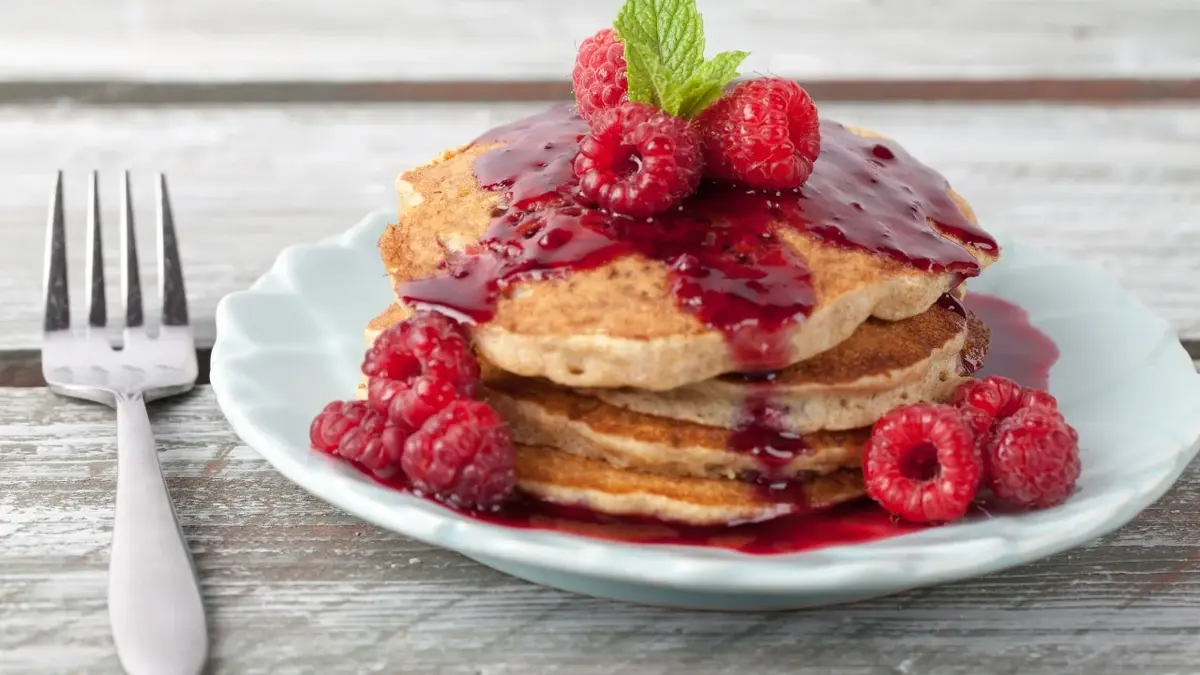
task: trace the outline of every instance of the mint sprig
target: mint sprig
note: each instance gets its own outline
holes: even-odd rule
[[[741,51],[720,52],[712,60],[704,61],[705,42],[702,17],[694,0],[627,0],[619,12],[613,26],[625,46],[626,72],[629,100],[653,105],[673,115],[686,118],[695,117],[719,97],[728,83],[737,76],[737,68],[749,53]]]

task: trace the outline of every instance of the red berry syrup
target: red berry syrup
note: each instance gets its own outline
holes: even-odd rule
[[[981,378],[991,375],[1000,375],[1010,378],[1024,386],[1045,391],[1049,391],[1049,372],[1060,356],[1058,348],[1050,337],[1029,323],[1027,312],[1015,304],[994,296],[978,293],[967,293],[965,304],[990,330],[990,346],[982,368],[974,374]]]
[[[898,521],[872,502],[858,502],[815,513],[802,512],[763,522],[731,526],[690,526],[648,518],[611,516],[580,508],[552,504],[521,496],[494,512],[467,511],[447,506],[462,515],[489,524],[518,529],[551,531],[625,543],[721,548],[744,553],[764,555],[801,552],[836,545],[863,543],[921,530],[922,526]],[[390,488],[407,491],[409,487],[404,480],[379,478],[363,470],[376,481]]]
[[[664,263],[670,270],[671,291],[679,307],[725,335],[741,370],[770,370],[788,364],[786,329],[809,314],[815,301],[807,264],[779,239],[787,228],[847,247],[874,251],[923,270],[954,271],[964,278],[978,275],[979,265],[967,250],[944,233],[991,252],[999,248],[985,232],[970,223],[949,195],[946,180],[889,140],[861,138],[836,122],[821,122],[822,150],[811,177],[800,189],[760,192],[729,184],[705,183],[677,208],[648,219],[636,219],[596,209],[582,200],[571,164],[588,127],[568,106],[562,105],[485,133],[475,144],[503,143],[478,155],[473,169],[482,188],[503,192],[504,200],[477,246],[447,262],[439,275],[404,284],[399,295],[413,305],[431,305],[481,323],[491,319],[500,296],[513,282],[597,267],[620,257],[637,254]]]

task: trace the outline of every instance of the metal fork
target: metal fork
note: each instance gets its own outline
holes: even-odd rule
[[[145,402],[191,390],[197,377],[196,355],[190,329],[179,255],[165,176],[157,176],[158,267],[162,308],[160,330],[152,337],[145,329],[128,171],[124,173],[121,192],[121,284],[125,317],[122,348],[114,350],[106,330],[106,306],[97,173],[90,174],[86,271],[88,279],[87,327],[71,330],[64,228],[62,172],[58,173],[51,202],[46,249],[43,375],[51,390],[61,395],[103,403],[117,410],[117,489],[109,571],[108,603],[111,628],[119,659],[127,672],[136,675],[192,675],[203,669],[208,643],[204,610],[190,553],[180,530],[159,463]]]

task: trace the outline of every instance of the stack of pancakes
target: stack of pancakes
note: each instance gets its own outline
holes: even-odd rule
[[[827,507],[864,496],[860,456],[872,424],[895,406],[922,401],[943,401],[982,361],[988,346],[988,330],[956,301],[966,291],[959,273],[927,270],[872,252],[839,245],[790,229],[780,237],[808,262],[815,299],[810,315],[789,327],[784,336],[788,365],[768,373],[742,374],[722,333],[703,324],[672,297],[665,263],[629,254],[598,266],[554,275],[533,275],[503,289],[490,320],[471,326],[472,339],[483,368],[483,397],[503,415],[514,433],[519,489],[541,500],[587,508],[604,514],[644,516],[696,525],[738,524]],[[439,274],[439,264],[478,241],[504,203],[505,193],[481,187],[473,171],[475,159],[498,144],[479,142],[447,152],[428,165],[403,173],[397,181],[401,217],[380,237],[380,252],[394,288]],[[368,344],[385,328],[408,317],[414,309],[399,300],[370,322],[365,333]],[[959,242],[985,268],[997,254]],[[975,222],[968,205],[950,192],[969,221]]]

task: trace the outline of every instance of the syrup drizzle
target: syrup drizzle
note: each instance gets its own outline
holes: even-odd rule
[[[771,385],[755,384],[751,389],[740,410],[728,442],[729,449],[754,456],[763,468],[765,477],[771,478],[774,471],[788,465],[795,457],[808,451],[802,436],[788,429],[782,419],[787,411],[771,402]]]
[[[922,270],[957,273],[962,279],[979,274],[975,257],[946,234],[987,251],[998,250],[995,241],[969,221],[949,195],[946,180],[890,141],[860,137],[834,121],[821,122],[822,150],[811,176],[802,188],[784,191],[758,191],[707,181],[679,207],[646,221],[598,210],[581,201],[572,165],[587,127],[568,105],[561,105],[483,134],[475,144],[505,143],[482,153],[475,159],[474,172],[482,188],[504,193],[504,201],[476,246],[448,261],[436,276],[404,284],[399,295],[410,304],[438,307],[481,323],[492,318],[499,296],[516,281],[593,268],[632,254],[663,262],[669,269],[670,290],[678,306],[725,336],[735,360],[743,370],[767,370],[787,365],[786,328],[809,314],[815,301],[809,268],[782,238],[804,232],[841,246],[873,251]]]

